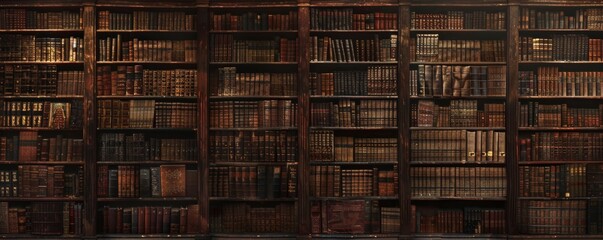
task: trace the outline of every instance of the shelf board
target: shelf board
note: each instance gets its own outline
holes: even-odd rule
[[[537,240],[546,239],[567,240],[588,239],[594,239],[598,240],[603,239],[603,235],[601,234],[591,234],[577,235],[561,234],[539,235],[532,234],[528,235],[524,235],[508,235],[508,239],[518,239],[522,240],[531,239],[539,239]]]
[[[425,100],[452,100],[463,99],[490,100],[504,100],[507,98],[504,96],[410,96],[410,99]]]
[[[51,202],[78,202],[83,201],[83,197],[0,197],[0,201],[11,202],[11,201],[18,202],[42,202],[46,201]]]
[[[411,199],[413,201],[507,201],[506,197],[474,197],[470,196],[464,197],[449,196],[445,197],[446,196],[436,197],[420,197],[412,196]]]
[[[399,63],[396,61],[353,61],[345,62],[325,61],[310,61],[311,66],[312,65],[393,65]]]
[[[293,66],[297,65],[297,62],[212,62],[208,63],[211,65],[226,66],[256,66],[256,65],[260,66],[264,65],[265,66],[274,66],[272,65],[279,66]]]
[[[194,164],[198,164],[198,162],[196,161],[98,161],[97,164],[100,165],[156,165],[183,164],[189,164],[187,165]]]
[[[603,163],[603,161],[590,161],[578,160],[574,160],[572,161],[520,161],[519,160],[518,165],[552,165],[571,164],[599,164]]]
[[[474,3],[453,3],[455,4],[447,3],[413,3],[412,2],[411,7],[437,7],[442,8],[440,7],[448,8],[452,7],[461,8],[459,7],[466,8],[471,8],[492,7],[497,7],[502,9],[502,8],[507,6],[506,2],[504,3],[485,3],[476,2]],[[470,10],[468,9],[463,9],[466,10]]]
[[[140,99],[161,100],[195,100],[198,98],[195,96],[152,96],[140,95],[134,96],[128,95],[130,96],[97,96],[97,99]]]
[[[338,239],[347,239],[345,238],[352,239],[374,238],[376,239],[393,238],[398,239],[399,235],[393,233],[391,234],[385,234],[377,233],[373,234],[369,233],[355,233],[353,234],[311,234],[312,239],[313,238],[317,238]]]
[[[115,65],[136,64],[150,64],[169,65],[194,65],[198,64],[195,62],[175,61],[97,61],[97,64],[111,65]]]
[[[22,99],[28,99],[26,100],[35,99],[47,100],[60,99],[83,99],[83,96],[79,95],[62,95],[50,96],[30,95],[32,96],[25,95],[21,95],[19,96],[0,96],[0,99],[13,99],[17,100]]]
[[[85,31],[82,29],[0,29],[0,33],[45,33],[49,32],[56,33],[82,33]]]
[[[210,161],[209,166],[260,166],[264,165],[273,166],[283,166],[298,165],[298,162],[211,162]]]
[[[296,30],[210,30],[209,33],[212,34],[295,34],[299,32]]]
[[[201,237],[204,235],[196,234],[97,234],[99,235],[95,235],[99,238],[152,238],[162,238],[160,239],[167,238],[187,238],[196,239],[197,237]]]
[[[530,64],[534,65],[543,64],[573,64],[577,65],[596,64],[603,64],[603,61],[561,61],[558,60],[554,61],[519,61],[519,64]]]
[[[504,62],[460,62],[448,61],[446,62],[410,62],[411,65],[505,65],[508,63]]]
[[[212,100],[224,100],[222,101],[231,100],[265,100],[263,99],[270,100],[297,100],[298,96],[268,96],[270,95],[263,96],[259,95],[257,96],[210,96],[209,99]]]
[[[0,234],[0,239],[82,239],[82,235],[49,235],[51,236],[46,235],[42,235],[22,234]]]
[[[377,131],[394,130],[398,130],[398,127],[329,127],[315,126],[311,126],[310,129],[313,130],[333,130],[352,131]]]
[[[41,65],[75,65],[79,64],[82,65],[85,63],[82,61],[56,61],[52,62],[50,61],[0,61],[0,64],[18,64],[22,65],[27,64],[34,65],[32,64]]]
[[[376,96],[371,95],[371,96],[350,95],[335,95],[331,96],[315,95],[311,95],[310,98],[313,99],[323,99],[327,100],[331,99],[335,100],[340,99],[390,99],[394,100],[399,98],[398,96],[392,95],[380,95]]]
[[[312,161],[311,160],[310,165],[362,165],[360,166],[368,165],[396,165],[399,163],[395,162],[339,162],[335,161],[331,162],[324,162]]]
[[[312,201],[327,200],[398,200],[398,196],[353,196],[349,197],[310,197],[311,202]]]
[[[555,198],[551,197],[523,197],[519,196],[518,199],[519,200],[549,200],[553,201],[558,200],[584,200],[597,199],[601,199],[601,197],[559,197]]]
[[[570,33],[577,32],[587,32],[598,33],[603,32],[603,29],[557,29],[519,29],[519,32],[522,33],[541,32],[549,32],[553,33],[566,32]]]
[[[220,238],[241,239],[246,239],[255,238],[262,239],[279,238],[277,239],[288,238],[297,239],[297,235],[295,234],[281,233],[244,233],[238,234],[218,233],[214,233],[210,235],[214,238]]]
[[[239,202],[267,202],[265,201],[274,202],[290,202],[297,201],[297,198],[271,198],[273,199],[267,198],[250,198],[242,197],[238,198],[232,197],[210,197],[209,200],[212,201],[218,201]]]
[[[16,131],[45,131],[64,132],[73,132],[84,131],[81,129],[57,129],[42,127],[0,127],[0,131],[7,131],[11,130]]]
[[[412,29],[409,31],[413,32],[420,33],[491,33],[506,33],[507,29]]]
[[[166,33],[170,34],[187,33],[197,33],[197,30],[142,30],[138,29],[134,30],[115,30],[107,29],[103,29],[101,30],[97,30],[97,33]]]
[[[603,131],[603,127],[519,127],[518,130],[521,131]]]
[[[473,238],[488,239],[507,239],[507,235],[503,234],[475,234],[455,233],[416,233],[412,235],[417,238],[440,238],[449,239],[447,238],[454,239],[469,239]]]
[[[197,131],[197,129],[195,128],[97,128],[98,131],[152,131],[181,131],[179,132],[186,131]]]
[[[188,201],[197,201],[197,198],[193,197],[149,197],[127,198],[122,198],[114,197],[104,198],[101,197],[97,198],[98,203],[99,202],[160,202],[167,201],[172,202],[183,201],[181,202]]]
[[[603,96],[519,96],[518,99],[521,100],[528,100],[532,99],[539,100],[589,100],[603,100]]]
[[[373,33],[386,33],[397,34],[399,30],[395,29],[376,29],[372,30],[310,30],[310,33],[339,33],[352,34]]]
[[[81,166],[85,164],[84,162],[80,162],[54,161],[0,161],[0,165],[70,165]]]
[[[299,128],[295,127],[269,127],[249,128],[215,128],[213,127],[208,130],[213,131],[295,131]]]
[[[482,131],[489,130],[500,131],[504,131],[507,129],[504,127],[411,127],[410,130],[484,130]]]
[[[449,166],[447,165],[460,166],[504,166],[507,165],[503,162],[490,162],[484,161],[480,162],[474,161],[469,162],[469,161],[462,162],[448,161],[412,161],[411,159],[410,165],[413,166],[421,166],[425,165],[429,166],[436,165],[444,165]]]

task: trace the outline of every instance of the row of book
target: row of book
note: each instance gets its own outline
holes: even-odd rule
[[[198,233],[199,229],[199,205],[187,205],[182,207],[172,206],[147,206],[125,207],[115,207],[105,206],[99,210],[102,220],[99,224],[103,233],[108,234],[194,234]]]
[[[211,207],[209,215],[209,224],[212,232],[217,233],[296,233],[298,225],[297,216],[297,205],[289,203],[274,203],[257,205],[253,205],[249,203],[239,202],[228,202]]]
[[[309,156],[311,161],[324,162],[386,162],[397,163],[398,159],[398,142],[396,138],[363,137],[343,136],[336,136],[333,130],[314,130],[310,132],[310,149]]]
[[[598,222],[591,222],[587,223],[587,216],[593,212],[600,212],[601,210],[590,207],[588,203],[592,201],[601,201],[599,200],[524,200],[519,202],[518,214],[519,230],[521,233],[532,234],[587,234],[587,224],[595,224]]]
[[[8,65],[0,65],[0,92],[7,96],[57,96],[76,95],[80,96],[84,95],[84,71],[58,71],[56,65]]]
[[[519,161],[598,161],[603,159],[603,136],[598,132],[539,132],[525,136],[521,136],[519,145],[520,149]]]
[[[420,13],[412,11],[411,14],[411,29],[496,29],[498,30],[506,28],[506,16],[505,12],[468,11],[448,11],[445,13]]]
[[[143,65],[138,65],[130,66],[120,65],[116,67],[110,66],[97,66],[96,91],[98,96],[110,95],[117,96],[130,96],[134,95],[157,96],[196,96],[197,86],[197,71],[189,69],[153,70],[147,69],[143,69]]]
[[[66,37],[62,38],[54,37],[40,37],[33,35],[5,34],[0,39],[0,45],[3,49],[0,53],[0,61],[33,61],[40,62],[83,61],[84,55],[83,38],[79,37]]]
[[[455,130],[413,130],[411,133],[411,162],[505,162],[505,141],[506,134],[502,131],[485,130],[481,131]]]
[[[106,10],[98,11],[98,17],[97,21],[99,30],[194,30],[196,23],[196,15],[178,11],[133,11],[132,13],[114,12]]]
[[[548,67],[540,67],[535,71],[519,71],[518,82],[519,80],[519,94],[523,96],[603,96],[603,72],[597,71],[559,71],[559,67]]]
[[[537,102],[521,102],[519,105],[520,116],[519,123],[519,127],[596,127],[603,126],[603,104],[596,105],[591,107],[582,106],[578,107],[568,106],[568,104],[545,104]]]
[[[280,166],[258,165],[259,166],[233,167],[210,167],[209,172],[209,187],[210,197],[257,199],[293,198],[297,197],[297,165]]]
[[[561,165],[531,166],[519,166],[519,195],[522,197],[536,197],[559,198],[594,197],[598,197],[602,196],[603,184],[603,164],[563,164]]]
[[[297,133],[290,131],[211,131],[209,137],[209,158],[213,162],[219,163],[224,162],[293,162],[297,160],[298,144]]]
[[[505,233],[505,210],[497,208],[477,207],[451,208],[438,208],[412,205],[412,227],[411,231],[415,233],[455,233],[478,234],[500,234]]]
[[[334,102],[315,102],[311,104],[311,125],[315,127],[323,126],[326,127],[397,127],[397,102],[390,100],[353,100],[347,99]]]
[[[58,71],[56,65],[14,65],[9,64],[5,65],[0,65],[0,92],[5,96],[44,96],[83,95],[84,91],[84,77],[83,71],[66,71],[64,70]]]
[[[211,12],[209,17],[210,21],[211,30],[231,30],[254,31],[279,30],[298,30],[298,15],[296,11],[290,11],[285,13],[247,12],[239,14],[227,13],[217,13]]]
[[[17,162],[29,162],[33,161],[50,162],[83,162],[84,144],[83,139],[70,137],[61,135],[49,136],[43,136],[34,131],[22,131],[17,135],[0,137],[0,161]]]
[[[560,10],[539,10],[527,8],[522,8],[520,11],[520,23],[519,25],[520,29],[591,29],[596,30],[603,29],[603,9],[597,8],[592,8],[578,9],[574,11]]]
[[[345,71],[323,72],[319,73],[315,72],[310,72],[310,94],[323,96],[344,95],[374,96],[391,95],[397,95],[397,86],[398,72],[396,66],[369,66],[366,71]]]
[[[210,61],[213,62],[274,62],[297,62],[298,50],[298,39],[290,39],[283,37],[275,37],[271,40],[256,40],[240,39],[230,34],[213,34],[210,38],[210,42],[209,46],[211,54]]]
[[[410,96],[427,96],[448,97],[471,96],[506,96],[506,83],[507,79],[506,72],[506,66],[471,66],[449,65],[427,65],[419,64],[416,69],[410,71]]]
[[[157,102],[154,100],[98,100],[98,118],[99,128],[197,128],[197,107],[196,103],[175,102]]]
[[[260,101],[232,101],[210,102],[209,112],[210,128],[250,128],[273,127],[293,127],[297,126],[297,103],[287,100],[264,100]]]
[[[340,166],[336,165],[334,166],[312,166],[310,170],[310,194],[314,197],[355,197],[378,196],[386,197],[387,196],[394,197],[398,195],[398,176],[397,167],[389,168],[385,169],[365,167],[355,168],[343,168]]]
[[[131,40],[124,40],[119,33],[116,37],[108,37],[105,39],[98,39],[98,56],[97,61],[156,61],[179,62],[196,62],[197,46],[195,40],[145,40],[134,38]]]
[[[30,10],[23,8],[6,8],[4,9],[0,9],[0,29],[81,29],[82,24],[81,11],[71,11],[67,10],[61,11],[44,11]]]
[[[439,34],[431,33],[416,34],[416,38],[412,38],[410,43],[411,53],[411,60],[419,62],[470,62],[502,62],[506,61],[506,41],[502,40],[456,40],[440,39]]]
[[[344,201],[334,200],[323,200],[321,201],[312,201],[310,206],[312,227],[312,233],[319,234],[323,233],[328,234],[343,234],[382,233],[400,233],[400,208],[396,206],[374,200],[348,200]]]
[[[7,197],[78,197],[83,196],[83,185],[84,181],[83,167],[67,168],[61,165],[52,166],[44,165],[19,165],[16,170],[8,170],[0,171],[0,197]]]
[[[218,69],[217,74],[211,74],[210,87],[210,94],[213,96],[256,96],[260,95],[281,96],[293,96],[297,95],[297,73],[285,73],[263,72],[237,72],[237,67],[223,67]]]
[[[0,127],[36,127],[58,129],[76,129],[82,127],[82,119],[83,107],[81,101],[63,102],[35,101],[4,101],[0,100]]]
[[[505,103],[480,103],[476,100],[452,100],[448,103],[441,103],[430,100],[419,100],[417,104],[411,104],[411,126],[426,127],[505,127]]]
[[[20,234],[47,235],[82,235],[83,211],[83,207],[82,203],[70,202],[33,202],[29,205],[25,206],[12,206],[7,202],[0,202],[0,233],[5,234]]]
[[[100,135],[98,146],[100,144],[99,153],[99,157],[98,161],[124,162],[133,161],[196,161],[198,155],[197,140],[190,138],[177,138],[155,137],[139,133],[126,134],[124,133],[104,133]]]
[[[555,34],[551,37],[520,37],[519,48],[520,46],[520,61],[602,61],[603,51],[603,39],[588,38],[590,36],[583,34]]]
[[[310,36],[310,62],[362,62],[369,61],[382,62],[397,61],[397,42],[398,36],[393,34],[385,38],[379,35],[375,34],[376,35],[359,38],[342,38],[315,36]]]
[[[506,197],[507,182],[505,168],[503,167],[414,167],[410,169],[410,180],[411,196],[418,198],[449,197]]]
[[[323,8],[311,8],[310,13],[310,24],[311,30],[393,30],[397,29],[398,19],[396,13],[381,12],[361,13],[356,12],[351,8],[339,8],[335,9]]]
[[[97,188],[97,193],[98,197],[111,197],[128,198],[151,197],[196,197],[197,193],[198,179],[196,170],[187,170],[185,165],[166,165],[155,167],[143,167],[132,165],[119,165],[115,166],[103,165],[98,165]]]

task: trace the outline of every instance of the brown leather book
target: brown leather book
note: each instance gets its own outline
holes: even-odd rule
[[[186,223],[186,233],[192,234],[199,233],[199,227],[198,229],[199,223],[199,205],[194,204],[196,205],[189,205],[188,208],[188,213]]]
[[[161,185],[161,191],[162,197],[182,197],[186,196],[186,172],[185,165],[163,165],[160,167]]]

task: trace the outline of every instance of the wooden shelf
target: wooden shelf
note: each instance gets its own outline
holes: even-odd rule
[[[461,61],[457,62],[452,61],[449,61],[445,62],[410,62],[411,65],[505,65],[508,63],[504,62],[465,62]]]
[[[349,196],[347,197],[310,197],[311,202],[312,201],[327,200],[376,200],[398,200],[398,196]]]
[[[297,62],[212,62],[208,63],[211,65],[222,66],[271,66],[280,66],[278,65],[287,66],[293,66],[297,65]]]
[[[398,235],[393,233],[391,234],[383,234],[377,233],[373,234],[369,233],[362,233],[360,234],[356,233],[354,234],[311,234],[312,239],[313,238],[317,238],[336,239],[369,239],[367,238],[380,239],[391,238],[398,239]]]
[[[518,165],[552,165],[571,164],[602,164],[603,160],[599,161],[589,161],[579,160],[576,160],[572,161],[518,161]]]
[[[83,201],[83,197],[0,197],[0,201],[11,202],[79,202]]]
[[[412,202],[413,201],[505,201],[508,199],[505,197],[473,197],[469,196],[465,197],[457,197],[453,196],[445,197],[446,196],[438,197],[418,197],[415,196],[411,197]]]
[[[337,161],[329,162],[325,162],[313,161],[308,164],[313,165],[325,165],[329,166],[333,165],[338,166],[338,165],[343,166],[349,165],[350,166],[358,165],[362,166],[369,165],[398,165],[398,163],[396,162],[335,162]]]
[[[81,129],[56,129],[41,127],[0,127],[0,131],[41,131],[60,132],[80,132],[83,130]]]
[[[504,131],[507,129],[503,127],[412,127],[409,129],[414,130],[480,130],[484,131],[489,130],[500,131]]]
[[[82,33],[85,31],[82,29],[0,29],[0,33],[69,33],[71,34]]]
[[[84,162],[76,162],[70,161],[72,162],[62,161],[0,161],[0,165],[68,165],[81,166],[85,164]]]
[[[212,34],[296,34],[299,32],[296,30],[210,30],[209,33]]]
[[[603,127],[519,127],[518,130],[521,131],[603,131]]]
[[[211,162],[210,161],[209,166],[265,166],[263,165],[270,166],[283,166],[298,165],[298,162],[247,162],[242,162],[238,161],[240,162]]]
[[[557,33],[561,32],[574,33],[576,32],[581,33],[598,33],[603,32],[603,29],[554,29],[519,29],[520,34],[521,33],[542,33],[540,32],[548,33]]]
[[[603,100],[603,96],[519,96],[518,99],[521,100]]]
[[[0,234],[0,239],[40,239],[38,240],[47,239],[82,239],[82,235],[59,235],[55,236],[51,235],[42,235],[22,234]]]
[[[297,239],[297,235],[295,234],[279,233],[247,233],[235,234],[217,233],[213,233],[215,234],[210,234],[212,235],[212,239],[242,239],[255,239],[253,238],[262,239],[272,239],[272,238],[281,240],[284,238],[290,238],[293,240]]]
[[[313,65],[393,65],[397,64],[397,61],[356,61],[344,62],[324,61],[311,61],[310,64]]]
[[[483,33],[494,34],[499,33],[501,34],[506,33],[507,29],[412,29],[409,31],[419,33]]]
[[[194,164],[198,164],[198,162],[196,161],[98,161],[97,164],[100,165],[158,165],[183,164],[190,165]]]
[[[369,96],[365,96],[347,95],[339,95],[329,96],[315,95],[311,95],[310,98],[312,99],[323,100],[321,99],[328,100],[351,99],[378,99],[376,100],[384,99],[388,99],[395,100],[399,98],[398,96],[390,95]]]
[[[258,128],[211,128],[208,130],[213,131],[296,131],[299,129],[296,127],[260,127]]]
[[[162,238],[188,238],[195,239],[203,236],[204,235],[196,234],[100,234],[96,236],[101,239],[104,238],[147,238],[151,239]]]
[[[145,64],[153,65],[151,64],[162,65],[191,65],[193,66],[197,64],[196,62],[173,61],[172,61],[97,61],[97,64],[106,65],[121,65],[134,64],[138,64],[143,65],[141,64]]]
[[[209,99],[212,100],[220,100],[224,101],[233,100],[296,100],[299,98],[296,96],[210,96]]]
[[[47,61],[0,61],[0,64],[15,64],[26,65],[24,64],[31,65],[78,65],[82,65],[85,63],[82,61],[57,61],[53,62]]]
[[[413,166],[499,166],[501,167],[506,165],[506,163],[502,162],[489,162],[485,161],[481,162],[471,161],[472,162],[467,161],[465,162],[443,161],[412,161],[411,159],[410,165]]]
[[[331,130],[350,131],[381,131],[396,130],[399,128],[397,127],[327,127],[311,126],[310,129],[315,130]]]
[[[197,33],[197,30],[139,30],[141,29],[133,30],[111,30],[104,29],[100,30],[97,30],[97,33],[106,33],[127,34],[146,33],[161,34],[192,34]]]
[[[597,199],[601,199],[601,197],[559,197],[555,198],[551,197],[518,197],[518,200],[548,200],[552,201],[561,200],[584,200]]]
[[[530,65],[549,64],[561,64],[576,65],[580,65],[599,64],[603,64],[603,62],[597,61],[519,61],[519,64]]]
[[[412,236],[419,239],[425,238],[430,239],[469,239],[475,238],[478,239],[507,239],[507,235],[505,234],[476,234],[454,233],[416,233]]]
[[[47,96],[38,96],[40,95],[33,96],[25,95],[22,95],[18,96],[0,96],[0,99],[9,99],[22,100],[20,99],[27,100],[36,99],[45,100],[64,99],[78,99],[83,100],[84,96],[72,95],[67,95]]]
[[[128,198],[124,198],[112,197],[104,198],[100,197],[96,199],[99,202],[108,202],[106,203],[113,202],[186,202],[197,201],[197,197],[148,197]]]
[[[159,100],[195,100],[198,98],[195,96],[151,96],[141,95],[139,96],[97,96],[97,99],[140,99]]]
[[[497,100],[501,101],[506,99],[505,96],[410,96],[410,99],[425,100],[448,100],[469,99],[474,100],[472,99],[479,100]]]
[[[251,198],[243,197],[238,198],[236,197],[210,197],[209,200],[212,201],[218,201],[223,202],[221,201],[230,202],[263,202],[267,201],[272,202],[290,202],[297,201],[297,198],[271,198],[273,199],[267,198],[257,198],[249,197]]]
[[[184,132],[188,131],[192,132],[198,130],[195,128],[97,128],[97,131],[146,131],[151,132],[155,131],[159,132],[164,131],[173,131]]]
[[[382,33],[397,34],[399,30],[395,29],[383,29],[381,30],[310,30],[311,35],[312,34],[321,34],[336,33],[355,34],[369,33],[374,34]]]

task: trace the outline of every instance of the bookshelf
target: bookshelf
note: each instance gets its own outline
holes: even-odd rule
[[[0,3],[0,181],[1,190],[9,188],[13,172],[18,173],[16,196],[0,190],[0,239],[136,239],[141,238],[234,239],[601,239],[601,159],[602,152],[601,41],[603,6],[599,0],[452,0],[387,0],[383,1],[323,0],[238,1],[198,0],[153,1],[149,0],[64,0],[53,2],[7,0]],[[41,213],[49,211],[56,220],[43,229]],[[184,173],[168,184],[168,171]],[[177,195],[162,193],[159,189],[179,191]]]
[[[3,50],[0,59],[0,125],[2,129],[0,136],[0,152],[2,187],[0,200],[0,234],[4,237],[25,237],[35,235],[59,235],[66,238],[82,236],[82,217],[84,202],[84,168],[86,167],[84,155],[83,109],[84,79],[83,74],[84,32],[81,22],[83,9],[77,5],[63,8],[28,8],[0,7],[0,15],[2,19],[0,39]]]

